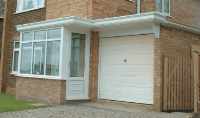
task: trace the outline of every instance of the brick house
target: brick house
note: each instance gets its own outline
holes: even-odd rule
[[[94,101],[97,99],[102,99],[145,104],[152,106],[154,110],[161,111],[163,106],[163,60],[162,55],[178,53],[191,56],[191,46],[200,46],[200,0],[194,0],[187,1],[177,0],[117,0],[113,1],[109,0],[42,0],[6,0],[5,4],[4,25],[1,53],[0,91],[15,94],[17,99],[21,99],[44,102],[51,104],[62,104],[67,101],[76,100],[87,100]]]

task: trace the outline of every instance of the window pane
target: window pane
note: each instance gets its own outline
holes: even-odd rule
[[[23,11],[23,0],[18,0],[17,3],[17,11]]]
[[[70,66],[70,77],[84,77],[85,60],[85,35],[83,34],[77,34],[73,33],[72,35],[71,44],[71,59],[70,63],[71,61]]]
[[[25,43],[27,44],[22,44],[22,50],[21,54],[22,52],[21,57],[21,64],[20,73],[25,74],[31,74],[31,62],[32,48],[32,43]]]
[[[169,8],[170,4],[169,6],[170,2],[169,0],[164,0],[164,12],[168,14],[169,14]]]
[[[13,71],[18,71],[18,61],[19,55],[19,51],[14,51],[14,57],[13,61],[14,59],[13,63],[14,61],[13,67]]]
[[[59,76],[59,68],[60,52],[60,41],[50,41],[52,42],[48,42],[47,45],[47,52],[46,59],[47,57],[46,62],[46,75]]]
[[[59,28],[57,29],[49,29],[48,32],[48,39],[61,38],[61,29]]]
[[[26,10],[34,8],[37,6],[37,0],[24,0],[24,10]]]
[[[42,39],[46,39],[46,31],[44,30],[40,31],[35,31],[35,35],[34,38],[35,40]]]
[[[45,42],[37,42],[39,43],[34,43],[34,45],[33,49],[34,47],[33,52],[33,74],[40,75],[44,75],[44,69],[45,55]]]
[[[19,42],[15,42],[15,49],[20,47],[20,43]]]
[[[22,40],[24,41],[28,41],[32,40],[33,34],[32,32],[25,32],[27,33],[23,33],[22,36]]]
[[[162,0],[156,0],[156,11],[161,12],[162,12]]]
[[[44,1],[46,0],[38,0],[38,6],[44,6]]]

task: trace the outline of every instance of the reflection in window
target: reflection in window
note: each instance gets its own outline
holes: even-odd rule
[[[22,50],[21,54],[22,52],[21,57],[21,66],[20,73],[25,74],[31,74],[31,62],[32,48],[32,43],[24,43],[26,44],[22,44]]]
[[[44,30],[40,31],[35,31],[34,39],[37,40],[42,39],[46,39],[46,31]]]
[[[14,51],[14,57],[13,61],[14,59],[13,67],[13,71],[18,71],[18,63],[19,55],[19,51]]]
[[[35,7],[36,7],[37,3],[37,0],[24,0],[24,10],[31,9]]]
[[[84,77],[84,73],[85,61],[85,34],[78,34],[74,33],[72,34],[71,45],[71,54],[70,69],[70,77]]]
[[[32,40],[33,34],[32,32],[26,32],[22,34],[22,40],[24,41],[28,41]]]
[[[45,57],[44,59],[45,55],[45,42],[37,42],[39,43],[34,43],[33,56],[33,74],[39,75],[43,75],[44,73],[44,67]]]
[[[48,32],[48,39],[50,39],[61,38],[61,29],[59,28],[57,29],[49,29]]]
[[[60,41],[50,41],[52,42],[48,42],[47,45],[47,52],[46,59],[47,57],[46,64],[46,75],[58,76],[59,74],[59,67],[60,51]]]
[[[156,11],[160,12],[164,14],[170,14],[170,0],[156,0]]]

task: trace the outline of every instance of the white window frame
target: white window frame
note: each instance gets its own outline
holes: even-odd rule
[[[159,12],[167,16],[171,16],[170,15],[171,8],[170,10],[171,6],[171,3],[170,5],[171,1],[172,0],[169,0],[169,13],[166,13],[164,9],[165,7],[165,0],[162,0],[162,12]],[[156,4],[157,6],[157,3]],[[157,10],[157,12],[158,12],[158,11]]]
[[[24,10],[24,4],[25,0],[22,0],[22,4],[20,7],[19,3],[21,3],[19,1],[21,0],[17,0],[16,14],[17,13],[18,13],[30,11],[38,9],[43,8],[45,7],[45,0],[43,1],[44,3],[41,5],[39,5],[39,2],[40,0],[35,1],[38,2],[36,4],[38,5],[36,7],[29,9]],[[20,10],[19,11],[19,9],[20,9]]]
[[[13,54],[13,59],[12,68],[12,72],[13,74],[17,74],[19,70],[19,64],[20,50],[21,46],[20,41],[14,41]],[[15,52],[19,52],[18,59],[18,70],[16,71],[14,71],[14,67],[15,57]],[[15,48],[16,43],[19,43],[19,48]]]
[[[62,51],[63,35],[63,29],[65,28],[61,27],[55,27],[53,28],[42,29],[38,30],[28,31],[26,32],[33,32],[32,40],[24,41],[23,41],[22,37],[23,33],[27,33],[25,32],[21,32],[20,35],[20,50],[18,64],[18,71],[17,75],[23,77],[29,77],[38,78],[55,79],[63,79],[61,78],[62,66]],[[26,74],[20,73],[21,63],[21,57],[22,45],[28,43],[32,43],[32,47],[31,48],[33,49],[34,44],[36,42],[45,42],[45,54],[44,71],[44,75],[39,75],[33,74],[33,67],[32,69],[33,65],[33,56],[34,50],[33,50],[32,51],[31,58],[31,74]],[[57,76],[50,75],[46,75],[46,61],[47,57],[46,59],[47,49],[47,44],[48,42],[52,42],[53,41],[60,41],[60,50],[59,54],[60,52],[59,67],[59,75]],[[59,38],[49,39],[47,38],[48,30],[52,29],[56,29],[59,28],[61,29],[61,37]],[[34,40],[34,37],[35,31],[41,31],[44,30],[46,31],[46,38],[44,39],[40,39]]]

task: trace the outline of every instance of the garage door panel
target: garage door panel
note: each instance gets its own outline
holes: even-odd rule
[[[125,97],[123,95],[119,96],[121,95],[111,94],[110,95],[106,94],[107,95],[101,95],[103,99],[111,100],[123,101],[127,102],[131,102],[136,101],[135,103],[140,103],[149,104],[153,104],[153,99],[149,99],[147,96],[145,100],[144,97],[145,99],[145,96],[140,98],[136,98],[135,96]],[[114,96],[113,95],[117,97],[114,97],[111,99],[110,96]]]
[[[100,61],[100,77],[99,75],[100,82],[99,87],[100,85],[99,96],[102,99],[106,99],[122,101],[141,103],[149,104],[153,104],[153,81],[154,59],[154,39],[153,35],[142,35],[138,36],[115,37],[111,38],[104,38],[101,40]],[[126,60],[126,62],[123,61]]]
[[[113,72],[103,71],[105,72],[101,72],[101,75],[114,75],[118,76],[122,75],[120,76],[126,75],[131,76],[131,75],[135,76],[142,75],[150,75],[151,77],[151,73],[153,76],[152,72],[143,71],[131,72],[119,72],[121,73],[117,72],[119,73]]]
[[[127,54],[153,54],[154,52],[154,51],[146,49],[145,49],[141,50],[143,49],[137,50],[127,50],[129,49],[125,50],[126,49],[122,50],[114,50],[110,51],[112,50],[108,51],[104,49],[106,51],[101,52],[102,55],[111,55],[109,54],[113,55],[118,54],[116,55]]]
[[[134,72],[141,71],[152,71],[153,68],[151,66],[143,65],[130,65],[126,64],[128,65],[104,65],[100,66],[102,67],[101,71],[103,72],[104,71],[114,72],[112,71],[117,72],[132,71],[136,71]]]
[[[153,54],[127,54],[129,55],[125,54],[121,54],[117,55],[118,54],[114,55],[102,55],[101,58],[102,61],[108,60],[106,61],[113,60],[119,60],[123,62],[124,59],[127,59],[127,63],[129,61],[141,61],[145,60],[143,61],[148,60],[152,60],[153,56]]]
[[[99,77],[103,79],[100,80],[104,83],[105,82],[114,82],[116,83],[120,82],[118,83],[128,82],[132,82],[137,84],[142,83],[152,83],[153,85],[152,79],[150,79],[154,77],[152,76],[143,76],[145,75],[141,76],[137,76],[129,75],[131,76],[123,75],[116,76],[114,75],[102,75]],[[116,81],[113,81],[114,80]]]
[[[101,61],[101,65],[125,65],[126,63],[124,61],[120,60],[114,60],[112,61]],[[151,60],[137,61],[135,61],[129,60],[128,64],[141,65],[153,65],[153,61]]]

